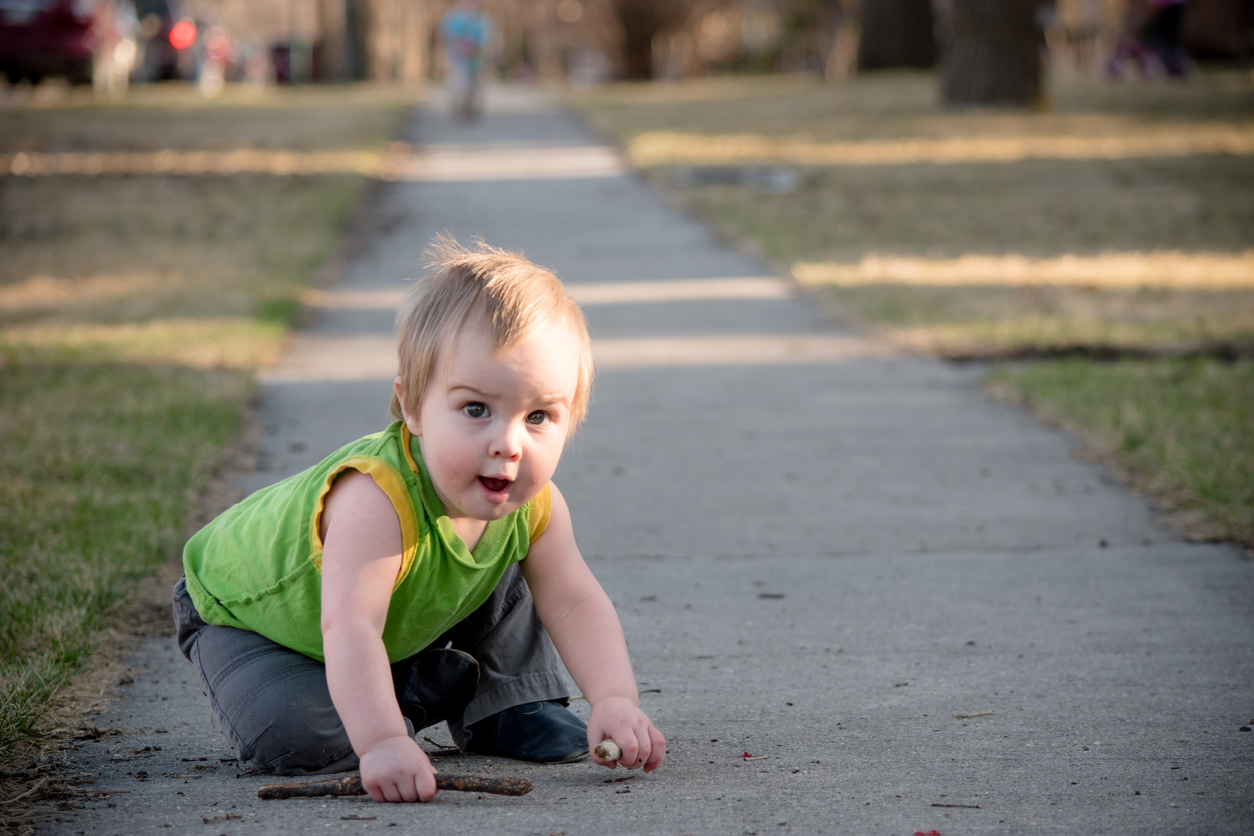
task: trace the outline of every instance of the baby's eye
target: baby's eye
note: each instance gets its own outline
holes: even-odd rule
[[[529,414],[526,419],[529,424],[539,426],[543,425],[549,421],[549,415],[545,411],[538,410]]]
[[[487,408],[484,404],[477,402],[473,402],[464,406],[462,410],[468,417],[475,418],[481,418],[487,415]]]

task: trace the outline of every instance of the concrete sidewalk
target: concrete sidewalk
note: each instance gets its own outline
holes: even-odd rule
[[[539,94],[499,89],[481,123],[456,128],[436,106],[418,113],[407,137],[418,153],[379,194],[377,236],[347,267],[344,283],[318,297],[319,318],[263,382],[264,465],[244,486],[252,490],[315,462],[336,445],[384,426],[392,370],[391,312],[404,278],[419,275],[421,249],[440,230],[524,251],[569,282],[593,324],[600,373],[590,418],[555,477],[570,502],[581,547],[623,617],[646,709],[670,741],[666,764],[650,776],[583,765],[548,767],[456,755],[436,760],[445,772],[476,771],[530,778],[538,788],[521,800],[442,793],[432,806],[383,806],[360,800],[259,802],[254,792],[268,776],[239,775],[226,742],[213,728],[194,673],[168,639],[151,642],[134,664],[142,674],[96,722],[127,733],[79,745],[76,771],[99,774],[95,788],[118,793],[50,826],[51,833],[119,833],[560,833],[1250,833],[1254,825],[1254,719],[1254,573],[1245,558],[1228,548],[1180,543],[1165,532],[1146,504],[1077,456],[1074,440],[978,393],[979,369],[897,356],[836,326],[760,265],[727,248],[632,176],[571,117]]]

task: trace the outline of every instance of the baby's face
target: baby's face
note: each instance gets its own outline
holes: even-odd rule
[[[557,466],[570,429],[571,411],[579,376],[579,346],[569,327],[560,321],[539,328],[516,345],[493,354],[488,336],[483,326],[468,326],[448,350],[447,363],[442,360],[415,416],[405,414],[406,425],[420,441],[422,453],[436,491],[450,519],[465,518],[488,521],[502,518],[532,499],[550,479]]]

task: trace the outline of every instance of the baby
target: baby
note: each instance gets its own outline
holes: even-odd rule
[[[198,670],[215,722],[242,760],[283,775],[360,770],[363,785],[375,801],[430,801],[436,792],[433,767],[413,736],[418,729],[444,721],[461,750],[554,764],[588,758],[606,766],[656,768],[664,760],[665,740],[639,707],[634,677],[617,614],[576,547],[568,505],[551,480],[566,443],[585,416],[593,372],[585,318],[554,275],[518,255],[481,245],[471,251],[441,237],[430,250],[434,271],[410,291],[398,315],[400,364],[391,411],[397,419],[382,432],[351,442],[308,470],[252,495],[214,520],[188,542],[173,604],[180,648]],[[592,709],[587,726],[570,711],[553,645]],[[610,738],[622,749],[618,762],[606,762],[590,750]]]

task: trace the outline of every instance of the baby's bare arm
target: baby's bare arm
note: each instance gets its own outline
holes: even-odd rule
[[[435,793],[433,771],[424,753],[410,737],[395,698],[388,657],[381,638],[393,587],[401,565],[402,539],[399,521],[389,499],[368,475],[353,471],[338,479],[327,498],[324,515],[325,530],[322,572],[322,630],[328,682],[332,699],[360,761],[363,785],[375,801],[428,801]]]
[[[575,543],[569,510],[557,487],[552,487],[552,514],[544,534],[534,542],[522,567],[538,612],[566,666],[593,709],[589,724],[589,746],[611,737],[623,751],[618,763],[631,767],[643,766],[648,771],[660,765],[665,752],[665,740],[639,708],[636,684],[621,627],[615,609],[582,558]],[[597,757],[597,762],[613,765]]]

